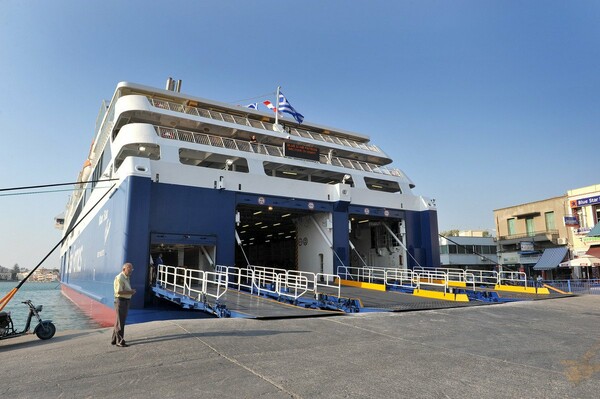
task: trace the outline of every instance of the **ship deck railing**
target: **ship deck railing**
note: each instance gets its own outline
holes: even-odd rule
[[[159,137],[193,143],[208,146],[228,149],[243,152],[286,158],[282,147],[264,144],[252,143],[248,141],[195,132],[181,129],[170,128],[154,125],[154,129]],[[350,159],[331,156],[320,154],[318,163],[362,171],[399,177],[404,177],[403,173],[398,169]],[[318,162],[316,161],[311,161],[305,160],[309,162]]]
[[[245,268],[241,268],[229,266],[217,266],[217,272],[228,275],[229,286],[239,290],[244,290],[262,295],[269,295],[277,297],[285,297],[295,301],[306,294],[310,294],[317,297],[321,294],[333,295],[339,298],[341,288],[339,280],[339,276],[332,274],[274,268],[255,265],[249,265]]]
[[[150,97],[146,97],[153,106],[158,108],[187,114],[240,125],[272,131],[274,130],[272,123],[220,112],[199,107],[190,106],[164,100],[155,99]],[[325,142],[336,144],[347,147],[366,150],[380,153],[382,152],[377,146],[369,144],[362,143],[352,140],[324,134],[313,132],[306,129],[301,129],[294,127],[290,127],[286,132],[294,136]]]

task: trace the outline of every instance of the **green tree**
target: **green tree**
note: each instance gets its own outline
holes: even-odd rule
[[[11,277],[12,280],[18,280],[18,276],[17,276],[20,271],[20,268],[18,264],[15,264],[12,270]]]
[[[453,230],[445,231],[441,233],[439,233],[443,236],[447,237],[458,236],[459,232],[458,228]]]

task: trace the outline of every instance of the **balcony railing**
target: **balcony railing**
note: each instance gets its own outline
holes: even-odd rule
[[[498,241],[515,240],[527,238],[533,238],[543,236],[551,240],[558,237],[558,230],[544,230],[542,231],[538,231],[523,233],[501,236],[498,237]]]
[[[187,106],[177,103],[147,97],[153,106],[163,109],[207,118],[265,130],[273,131],[273,124],[271,123],[219,112],[198,107]],[[309,130],[291,127],[288,133],[294,136],[341,145],[341,146],[381,153],[382,152],[377,146],[358,142],[351,140],[309,131]]]
[[[211,135],[179,129],[162,127],[154,125],[155,131],[159,137],[215,147],[225,148],[233,150],[284,158],[285,156],[281,147],[255,143],[251,143],[247,141]],[[399,177],[405,177],[399,169],[385,167],[360,161],[346,159],[332,156],[320,155],[319,164],[327,164],[345,168]]]

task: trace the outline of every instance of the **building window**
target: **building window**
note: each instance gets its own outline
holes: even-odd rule
[[[555,230],[555,225],[554,212],[546,212],[545,215],[546,230],[548,231]]]
[[[600,220],[600,206],[594,206],[595,220],[596,225]]]
[[[514,235],[516,234],[515,227],[515,218],[512,218],[507,220],[508,235]]]
[[[527,217],[526,220],[526,231],[528,236],[530,236],[530,237],[535,235],[534,221],[533,217]]]

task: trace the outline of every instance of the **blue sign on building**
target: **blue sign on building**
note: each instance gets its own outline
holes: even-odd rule
[[[579,227],[579,223],[577,217],[575,216],[565,216],[564,219],[565,226],[570,227]]]
[[[596,197],[591,197],[575,200],[578,202],[576,202],[578,207],[585,206],[589,205],[600,204],[600,196],[594,196]]]

